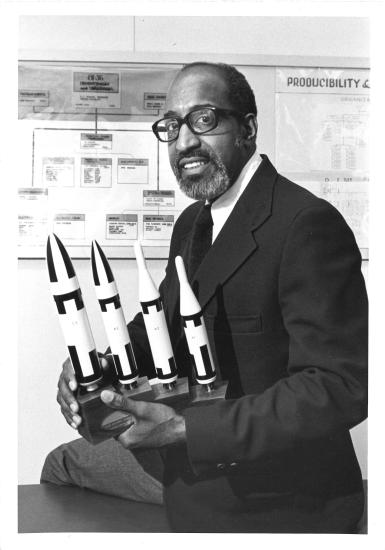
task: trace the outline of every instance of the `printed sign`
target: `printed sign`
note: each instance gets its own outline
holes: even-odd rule
[[[117,180],[118,184],[148,184],[149,178],[149,158],[118,158],[118,176]]]
[[[32,107],[49,107],[49,92],[42,90],[28,90],[24,89],[18,91],[18,97],[19,105],[28,105]]]
[[[18,213],[19,235],[19,245],[28,244],[28,246],[42,245],[46,240],[48,232],[48,188],[18,188]]]
[[[119,240],[124,240],[129,239],[136,240],[138,237],[138,214],[110,214],[106,216],[106,239]]]
[[[74,158],[70,157],[43,157],[42,162],[43,170],[42,179],[42,183],[48,187],[74,187]]]
[[[70,239],[83,240],[85,237],[85,214],[69,214],[65,213],[55,215],[53,223],[54,231],[61,239]]]
[[[112,183],[112,158],[81,158],[81,187],[111,187]]]
[[[43,200],[47,200],[48,196],[48,189],[46,188],[19,188],[18,191],[18,196],[19,200],[30,200],[34,201],[38,200],[39,201],[43,199]]]
[[[72,103],[75,108],[89,108],[93,109],[100,108],[120,108],[121,97],[120,96],[120,73],[94,72],[73,72],[73,86]]]
[[[81,133],[80,138],[80,142],[81,142],[80,146],[82,149],[103,150],[112,150],[112,134],[107,134],[85,133]]]
[[[369,71],[360,70],[358,74],[357,70],[333,69],[286,68],[280,68],[276,70],[276,92],[281,93],[285,92],[292,93],[324,93],[329,94],[333,93],[352,94],[368,94],[370,89]]]
[[[37,216],[31,215],[23,214],[18,216],[19,234],[19,244],[24,244],[27,240],[29,245],[40,245],[46,242],[47,236],[47,217],[43,216]]]
[[[143,235],[144,239],[151,240],[170,240],[174,224],[174,215],[143,215]]]
[[[166,98],[166,93],[144,93],[144,109],[147,110],[164,110],[165,106]]]
[[[164,207],[171,207],[175,206],[175,191],[171,190],[143,190],[143,206],[151,207],[155,206]]]

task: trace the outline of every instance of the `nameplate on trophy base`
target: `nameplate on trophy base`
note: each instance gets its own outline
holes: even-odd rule
[[[83,419],[78,429],[79,434],[92,444],[95,445],[110,438],[115,437],[129,428],[132,423],[131,414],[125,411],[114,409],[104,403],[100,397],[102,391],[109,390],[116,392],[133,399],[140,400],[151,401],[153,397],[153,392],[146,376],[138,379],[137,383],[137,387],[130,390],[119,384],[117,385],[105,384],[92,391],[88,392],[82,388],[79,389],[76,397],[80,408],[79,413]]]
[[[187,377],[177,378],[175,385],[169,388],[162,383],[156,383],[151,386],[154,394],[153,403],[163,403],[174,407],[179,409],[182,404],[187,406],[190,399],[190,395],[188,379]]]
[[[202,405],[212,403],[219,400],[224,400],[226,393],[228,385],[228,381],[219,381],[214,383],[214,387],[209,392],[203,384],[197,384],[190,387],[190,393],[191,399],[189,405],[190,406]]]

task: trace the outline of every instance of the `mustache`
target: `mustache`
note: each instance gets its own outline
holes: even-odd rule
[[[187,154],[180,153],[176,156],[175,161],[177,164],[182,160],[188,159],[186,160],[197,158],[197,157],[211,159],[213,155],[208,151],[202,150],[196,150]]]
[[[189,153],[178,153],[174,160],[173,165],[174,170],[178,170],[179,169],[179,165],[182,160],[192,160],[195,158],[199,158],[204,159],[211,160],[215,159],[214,155],[209,151],[207,151],[200,149],[201,150],[196,150]]]

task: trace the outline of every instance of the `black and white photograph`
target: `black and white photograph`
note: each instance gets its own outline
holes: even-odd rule
[[[320,547],[376,548],[381,527],[373,496],[381,496],[379,443],[383,414],[377,407],[382,382],[378,377],[380,341],[373,337],[368,311],[376,313],[381,273],[375,250],[380,228],[373,205],[380,182],[375,162],[373,127],[379,127],[375,101],[380,89],[373,67],[373,48],[381,2],[329,2],[329,10],[299,9],[304,2],[285,2],[269,12],[265,2],[245,3],[244,13],[232,2],[197,2],[185,13],[173,3],[143,3],[143,10],[118,3],[84,3],[36,2],[33,10],[16,1],[7,14],[18,34],[12,39],[16,55],[7,56],[9,107],[2,138],[4,184],[11,188],[12,204],[2,221],[2,238],[9,248],[3,267],[14,265],[2,283],[7,330],[13,337],[4,341],[4,387],[12,406],[4,405],[6,455],[3,470],[1,549],[124,545],[165,548],[208,545],[239,544]]]

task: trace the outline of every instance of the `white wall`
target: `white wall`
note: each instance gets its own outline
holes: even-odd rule
[[[152,37],[156,37],[156,47],[159,52],[184,52],[205,53],[210,52],[264,55],[288,55],[360,57],[369,54],[368,27],[363,30],[362,19],[346,18],[341,19],[328,17],[317,18],[311,17],[217,17],[174,17],[171,33],[169,18],[149,17],[135,18],[135,51],[152,51],[154,44]]]
[[[334,61],[336,55],[348,59],[369,57],[368,21],[360,18],[214,17],[107,17],[28,16],[20,18],[20,57],[24,59],[96,61],[125,61],[145,59],[149,61],[176,62],[186,59],[215,57],[228,62],[236,55],[238,61],[252,62],[265,56],[320,56]],[[19,337],[19,483],[37,483],[45,455],[55,446],[76,437],[76,433],[63,420],[56,402],[56,385],[62,362],[67,355],[48,288],[46,268],[43,260],[20,260],[19,265],[19,293],[18,297]],[[124,309],[128,320],[137,310],[137,274],[134,261],[112,260],[112,267],[119,286]],[[89,260],[76,260],[75,266],[84,296],[98,348],[102,350],[106,346],[105,337],[92,287]],[[366,422],[352,431],[363,475],[367,477],[366,446]],[[157,283],[162,279],[165,262],[153,260],[148,264]],[[363,273],[367,276],[367,262]]]
[[[21,59],[63,59],[63,51],[69,60],[108,60],[129,61],[132,55],[146,53],[154,60],[166,57],[171,61],[185,54],[200,58],[209,54],[226,56],[222,60],[228,60],[229,56],[290,56],[360,58],[368,58],[370,54],[369,39],[369,19],[360,17],[233,17],[179,16],[175,17],[81,16],[21,16],[20,21],[19,46]]]

